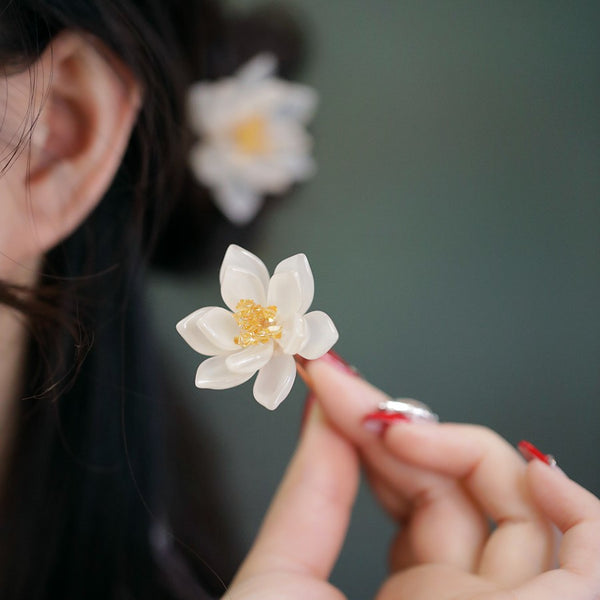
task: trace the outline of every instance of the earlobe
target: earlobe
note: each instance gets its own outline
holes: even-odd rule
[[[32,133],[32,156],[26,183],[40,251],[45,252],[71,233],[95,207],[107,190],[122,161],[140,105],[140,88],[130,71],[111,53],[94,39],[75,32],[63,32],[56,37],[33,68],[40,69],[48,83],[44,92],[43,106]]]

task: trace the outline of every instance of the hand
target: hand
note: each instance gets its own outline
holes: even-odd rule
[[[526,464],[511,446],[491,431],[479,427],[460,425],[397,424],[390,427],[380,437],[362,427],[362,418],[388,396],[358,378],[331,367],[331,361],[318,361],[307,368],[326,416],[359,450],[373,488],[384,507],[401,525],[390,555],[391,575],[380,590],[377,600],[555,600],[594,600],[600,591],[600,501],[560,472],[538,461]],[[496,522],[496,529],[489,531],[488,518]],[[557,557],[560,568],[554,568]],[[561,541],[558,530],[564,534]]]
[[[354,448],[326,424],[318,405],[313,405],[304,428],[299,446],[269,510],[256,540],[223,600],[343,600],[344,595],[326,581],[337,558],[345,536],[359,480],[359,461]]]

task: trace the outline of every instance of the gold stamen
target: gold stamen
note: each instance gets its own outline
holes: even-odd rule
[[[232,136],[235,144],[240,151],[246,154],[255,155],[264,153],[268,150],[269,140],[267,133],[267,122],[261,115],[253,115],[241,121],[232,128]]]
[[[262,343],[266,343],[272,339],[280,339],[282,335],[281,326],[276,323],[277,306],[272,306],[264,307],[250,299],[241,299],[236,306],[236,311],[233,315],[240,328],[240,335],[233,338],[235,343],[245,348],[252,345],[256,345]]]

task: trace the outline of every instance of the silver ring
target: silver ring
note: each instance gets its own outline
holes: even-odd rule
[[[417,400],[409,398],[397,398],[399,399],[387,400],[379,403],[378,410],[387,414],[402,414],[410,418],[411,421],[439,422],[439,418],[437,414],[433,413],[427,405]]]

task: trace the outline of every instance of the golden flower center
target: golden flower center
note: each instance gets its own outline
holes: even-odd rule
[[[277,314],[277,306],[272,306],[264,307],[250,299],[241,299],[236,306],[236,311],[233,315],[240,328],[240,335],[234,338],[234,343],[244,347],[255,345],[262,343],[266,343],[272,339],[280,339],[282,335],[281,326],[277,324],[276,316]]]
[[[234,143],[238,150],[246,154],[255,155],[264,153],[268,150],[269,144],[269,140],[267,122],[261,115],[253,115],[241,121],[232,128],[232,136]]]

